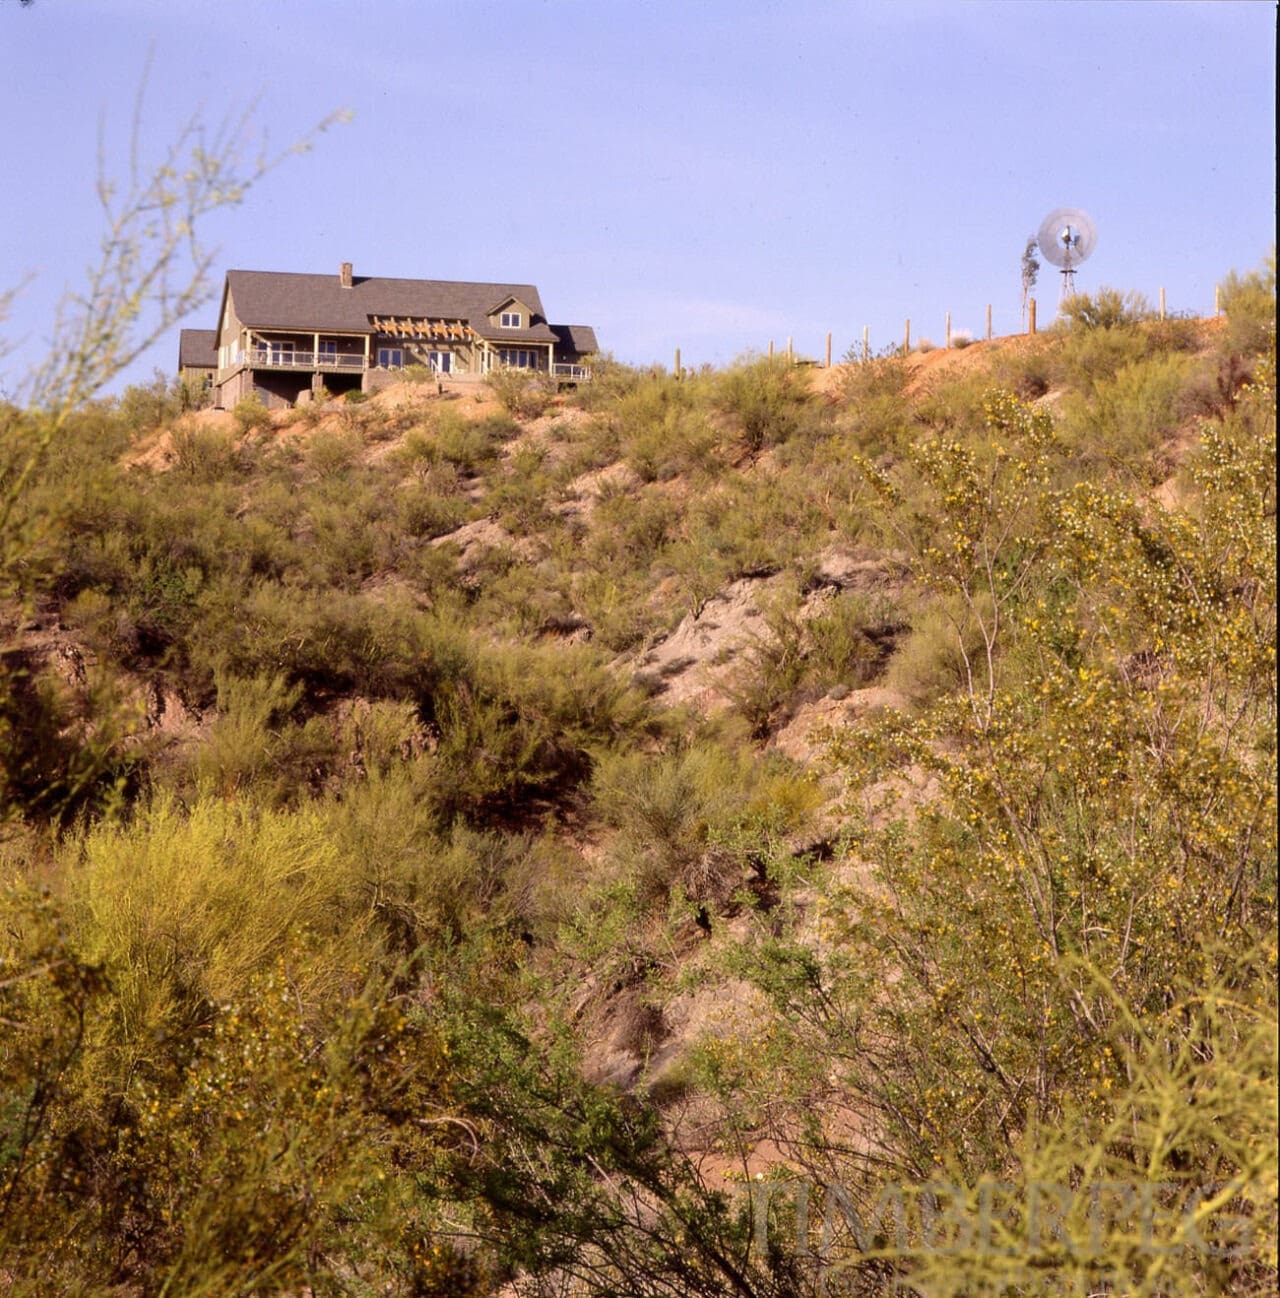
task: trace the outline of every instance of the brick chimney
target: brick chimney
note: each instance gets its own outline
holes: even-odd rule
[[[353,264],[350,262],[342,262],[340,266],[340,283],[343,288],[350,288],[353,286]]]

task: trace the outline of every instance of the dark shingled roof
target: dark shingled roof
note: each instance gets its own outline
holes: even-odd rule
[[[180,331],[179,346],[179,370],[190,367],[199,368],[216,368],[217,363],[216,340],[216,330],[208,329],[184,329]]]
[[[369,333],[371,316],[421,317],[465,320],[478,333],[492,341],[554,343],[555,336],[547,323],[536,286],[523,285],[366,277],[355,277],[351,288],[343,288],[338,275],[232,270],[227,273],[227,286],[240,322],[252,328],[333,331]],[[493,305],[513,296],[527,305],[533,313],[532,327],[520,330],[502,329],[490,325],[487,318]]]
[[[597,353],[599,349],[593,327],[584,325],[552,325],[551,328],[557,339],[557,347],[559,351],[574,354],[581,357]]]

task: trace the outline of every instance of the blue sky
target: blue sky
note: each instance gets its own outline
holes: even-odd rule
[[[281,149],[337,108],[353,116],[266,178],[241,206],[216,214],[203,233],[220,248],[217,267],[333,272],[346,259],[362,274],[537,283],[552,319],[595,324],[603,346],[625,362],[724,363],[771,340],[817,357],[830,330],[839,355],[869,330],[874,349],[900,339],[907,316],[915,336],[943,337],[945,317],[980,334],[991,302],[997,334],[1019,329],[1019,263],[1025,240],[1054,206],[1081,206],[1096,218],[1100,239],[1077,284],[1166,293],[1170,311],[1211,312],[1214,286],[1228,270],[1256,268],[1273,243],[1275,223],[1275,7],[1260,0],[961,2],[930,0],[218,0],[0,0],[0,289],[31,277],[1,329],[12,349],[0,362],[0,393],[16,391],[23,369],[46,352],[58,296],[80,283],[102,232],[93,188],[101,120],[110,171],[126,167],[133,102],[150,54],[141,136],[144,158],[157,156],[180,122],[199,112],[211,123],[255,103],[254,120]],[[175,365],[176,330],[124,377],[135,382]],[[1038,291],[1043,320],[1057,302],[1056,272],[1045,268]],[[214,306],[186,323],[213,326]]]

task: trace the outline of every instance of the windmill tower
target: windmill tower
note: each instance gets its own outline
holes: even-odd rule
[[[1046,260],[1060,269],[1062,280],[1060,303],[1075,292],[1075,269],[1093,252],[1097,239],[1096,225],[1086,212],[1073,208],[1059,208],[1054,210],[1042,221],[1037,237],[1037,243]]]

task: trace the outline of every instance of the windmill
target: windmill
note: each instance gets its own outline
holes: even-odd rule
[[[1040,225],[1037,237],[1038,246],[1047,260],[1059,268],[1062,276],[1061,301],[1075,292],[1075,269],[1093,252],[1097,239],[1096,226],[1091,217],[1082,210],[1073,208],[1059,208],[1053,210]]]

